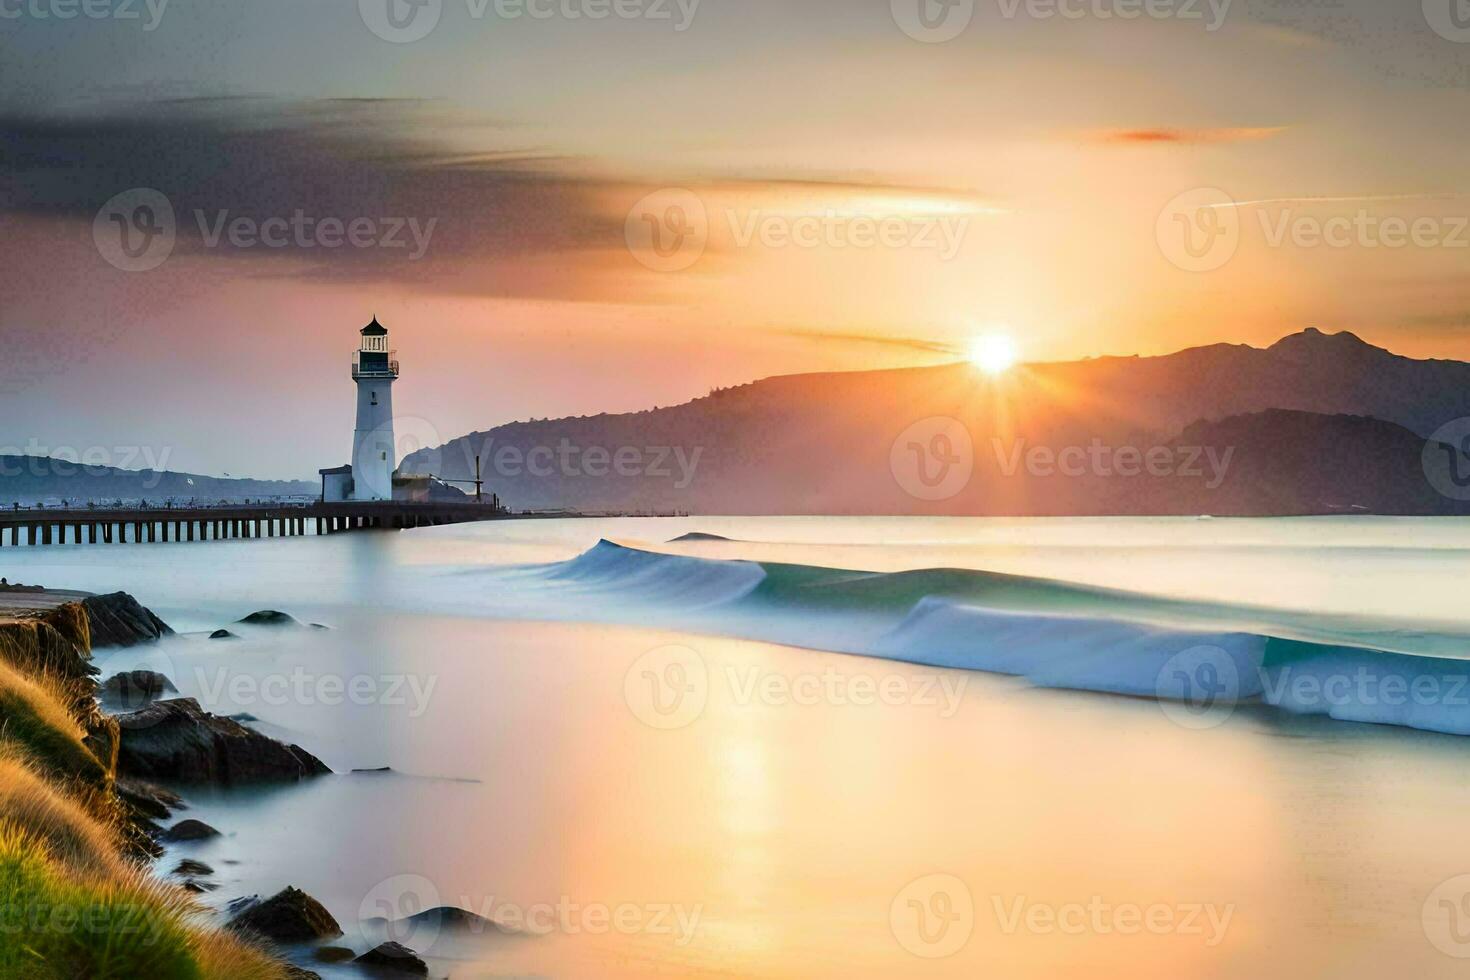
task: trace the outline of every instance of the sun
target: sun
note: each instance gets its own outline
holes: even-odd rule
[[[999,375],[1004,373],[1016,364],[1018,357],[1018,350],[1013,338],[1004,334],[992,334],[976,338],[971,344],[968,355],[971,363],[990,375]]]

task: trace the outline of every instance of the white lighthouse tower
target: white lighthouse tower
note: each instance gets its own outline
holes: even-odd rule
[[[352,459],[352,499],[358,501],[389,501],[393,499],[393,475],[396,464],[396,448],[393,419],[392,386],[399,376],[399,363],[388,345],[388,331],[375,318],[361,332],[361,344],[353,359],[352,375],[357,387],[357,410]]]

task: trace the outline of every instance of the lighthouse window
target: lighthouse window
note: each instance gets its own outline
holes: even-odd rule
[[[378,405],[378,400],[376,392],[371,393],[371,404],[375,406]]]

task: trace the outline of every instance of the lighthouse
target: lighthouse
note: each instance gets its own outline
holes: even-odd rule
[[[399,364],[388,345],[388,331],[374,317],[371,323],[362,329],[360,347],[353,355],[352,376],[357,388],[357,408],[351,468],[351,499],[358,501],[389,501],[393,499],[393,475],[396,463],[396,448],[393,419],[392,386],[399,376]]]

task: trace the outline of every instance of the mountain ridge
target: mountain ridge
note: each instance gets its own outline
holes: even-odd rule
[[[1137,512],[1115,492],[1092,498],[1057,491],[1054,482],[1030,473],[999,475],[985,469],[989,448],[1020,443],[1062,451],[1099,442],[1114,448],[1168,448],[1194,422],[1216,422],[1275,409],[1331,417],[1359,417],[1393,423],[1421,442],[1452,420],[1470,417],[1470,362],[1407,359],[1345,332],[1330,335],[1310,327],[1264,348],[1221,343],[1148,357],[1110,357],[1019,365],[1000,377],[990,377],[967,363],[871,371],[777,376],[714,392],[682,404],[630,413],[512,423],[472,433],[406,458],[404,468],[466,479],[480,454],[488,485],[516,508],[720,513],[969,514]],[[893,453],[906,433],[935,419],[952,421],[985,492],[931,499],[928,490],[905,489]],[[697,464],[682,485],[656,472],[586,472],[563,461],[551,472],[532,473],[514,465],[515,458],[565,446],[610,456],[622,450],[628,460],[652,448],[677,449]],[[1424,507],[1424,473],[1400,472],[1398,493],[1375,489],[1369,496],[1391,508]],[[1360,424],[1319,431],[1341,441],[1335,451],[1352,452],[1357,438],[1372,446],[1371,429]],[[1288,426],[1282,437],[1299,433],[1282,419],[1267,417],[1231,431]],[[1183,492],[1176,502],[1153,498],[1168,513],[1193,504],[1193,496]],[[1259,454],[1270,442],[1267,435],[1255,431],[1249,440]],[[1286,513],[1321,504],[1296,500]]]

